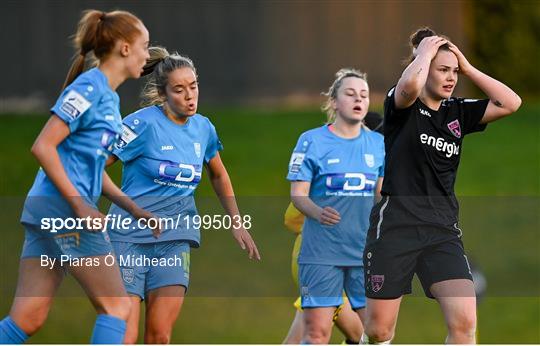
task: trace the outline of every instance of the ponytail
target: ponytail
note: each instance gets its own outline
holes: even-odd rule
[[[135,36],[141,33],[136,24],[143,23],[134,15],[125,11],[120,11],[106,12],[95,10],[85,10],[78,24],[77,30],[73,38],[73,43],[76,50],[75,56],[64,83],[63,88],[67,87],[70,84],[84,71],[85,63],[88,53],[92,51],[94,56],[98,61],[107,56],[113,49],[117,40],[122,39],[128,42],[133,42]]]

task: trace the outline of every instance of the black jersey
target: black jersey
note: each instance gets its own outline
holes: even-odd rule
[[[384,127],[386,158],[385,178],[382,189],[382,194],[390,197],[390,202],[385,213],[394,214],[394,221],[414,224],[426,222],[442,225],[452,225],[458,221],[458,205],[454,190],[454,186],[461,154],[463,137],[469,133],[483,131],[487,125],[478,124],[485,112],[489,100],[477,100],[458,98],[451,98],[442,102],[439,110],[432,110],[418,99],[407,109],[396,109],[394,99],[395,86],[389,91],[384,104]]]

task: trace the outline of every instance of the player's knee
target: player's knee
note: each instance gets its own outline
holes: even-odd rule
[[[154,330],[152,331],[147,331],[146,335],[145,336],[145,343],[150,344],[168,344],[170,343],[171,335],[170,331],[160,330]]]
[[[305,333],[304,340],[302,341],[312,344],[328,344],[330,337],[330,331],[325,329],[326,328],[308,328]]]
[[[34,334],[41,329],[45,322],[47,318],[48,314],[48,309],[36,309],[31,312],[23,314],[25,316],[16,316],[14,319],[16,323],[26,334],[30,336]]]
[[[455,319],[448,324],[449,333],[453,335],[460,335],[469,338],[474,338],[476,331],[476,318],[473,313],[469,315],[463,315]]]
[[[129,327],[124,337],[124,344],[135,344],[137,343],[138,335],[138,330],[132,331],[129,330]]]
[[[130,314],[131,308],[131,300],[127,297],[118,297],[114,299],[108,299],[105,301],[100,302],[98,309],[98,313],[101,313],[113,316],[122,320],[127,321]]]
[[[369,322],[365,327],[365,333],[369,338],[370,343],[377,342],[375,343],[385,342],[393,339],[394,335],[394,331],[391,327],[379,325],[375,325]]]

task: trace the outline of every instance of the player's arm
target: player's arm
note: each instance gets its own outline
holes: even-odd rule
[[[108,167],[115,163],[117,160],[118,162],[118,157],[116,155],[113,154],[109,155],[109,156],[106,161],[106,167]]]
[[[378,203],[382,198],[381,192],[383,183],[383,177],[379,177],[377,180],[375,191],[375,202]]]
[[[462,52],[453,44],[449,42],[450,50],[457,56],[460,70],[462,74],[466,76],[489,97],[490,101],[480,122],[482,124],[490,123],[517,111],[522,103],[521,98],[510,88],[501,82],[491,77],[480,71],[469,63]]]
[[[394,97],[395,107],[398,109],[402,109],[407,108],[412,105],[419,96],[426,82],[431,62],[436,55],[439,47],[447,43],[447,40],[441,37],[435,36],[423,38],[416,50],[416,57],[404,70],[396,86]]]
[[[142,219],[149,220],[147,219],[157,218],[155,215],[141,208],[129,197],[114,183],[105,170],[103,173],[103,177],[102,194],[108,199],[119,207],[123,209],[133,216],[136,219]],[[158,228],[152,230],[154,237],[158,238],[162,230],[158,227]]]
[[[57,146],[70,134],[70,130],[67,124],[57,116],[53,115],[49,119],[35,141],[31,149],[31,153],[35,156],[41,167],[49,178],[69,204],[77,216],[83,218],[89,216],[92,218],[103,218],[103,214],[86,203],[67,175],[57,150]]]
[[[314,203],[309,196],[309,192],[311,183],[307,181],[291,181],[291,201],[298,210],[308,217],[318,220],[321,224],[332,225],[339,223],[340,219],[340,215],[338,211],[328,206],[323,208]]]
[[[211,184],[223,207],[228,215],[234,220],[241,219],[241,215],[236,201],[232,184],[227,171],[218,152],[214,157],[208,161],[206,165]],[[248,231],[238,223],[234,223],[232,232],[234,237],[242,249],[247,251],[250,259],[256,258],[256,259],[260,260],[260,254],[254,241]]]

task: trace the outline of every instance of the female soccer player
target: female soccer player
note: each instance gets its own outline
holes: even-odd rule
[[[334,313],[333,320],[336,326],[343,334],[346,338],[344,342],[347,344],[359,344],[361,333],[363,329],[361,321],[358,315],[352,308],[348,300],[345,295],[343,304],[338,307]],[[291,265],[293,280],[298,287],[298,259],[302,238],[302,227],[306,218],[291,202],[286,211],[284,217],[284,223],[287,229],[296,234],[296,238],[294,244],[291,259]],[[301,299],[299,296],[293,305],[296,310],[295,316],[288,333],[283,343],[286,344],[297,344],[301,342],[303,333],[303,311],[301,307]],[[382,130],[383,120],[382,115],[376,112],[368,112],[364,119],[364,124],[373,131],[376,131],[382,134]]]
[[[105,12],[90,10],[85,12],[79,23],[74,40],[78,54],[67,76],[62,94],[51,110],[52,115],[36,140],[31,150],[41,166],[25,203],[21,221],[25,228],[25,240],[21,257],[16,295],[9,316],[0,322],[0,343],[22,343],[39,329],[45,321],[56,291],[64,276],[64,265],[83,287],[98,313],[91,342],[113,344],[122,342],[130,309],[130,301],[122,284],[118,266],[105,264],[105,256],[113,251],[105,229],[106,218],[97,210],[96,203],[102,192],[131,212],[135,218],[150,216],[124,196],[108,177],[104,170],[106,160],[121,131],[121,121],[118,96],[114,90],[128,78],[139,78],[148,57],[149,34],[142,22],[133,14],[123,11]],[[99,65],[83,73],[85,58],[92,51]],[[65,222],[65,228],[49,231],[52,217]],[[77,229],[69,230],[74,224],[67,219],[74,221],[89,220]],[[58,260],[49,267],[41,264],[44,256],[49,259]],[[59,264],[61,258],[79,259],[75,262]]]
[[[329,124],[306,132],[301,135],[291,157],[287,179],[291,181],[291,201],[306,217],[303,228],[303,237],[298,261],[301,298],[305,324],[303,343],[329,343],[332,326],[332,319],[335,309],[343,303],[342,293],[344,289],[353,309],[363,318],[365,303],[363,280],[362,255],[369,214],[374,202],[374,196],[382,184],[384,157],[383,137],[362,125],[369,106],[369,88],[364,74],[352,69],[342,69],[336,74],[336,78],[327,94],[328,100],[323,108],[329,116]]]
[[[170,54],[163,47],[152,47],[145,71],[151,74],[145,88],[143,105],[148,105],[125,118],[122,140],[113,152],[124,164],[121,190],[159,217],[180,220],[179,224],[165,224],[159,237],[155,237],[147,229],[119,230],[111,229],[111,236],[116,255],[134,258],[145,257],[170,263],[164,266],[147,264],[137,265],[120,263],[123,280],[133,302],[125,339],[125,343],[135,343],[137,339],[141,300],[146,300],[145,343],[169,343],[173,326],[179,314],[189,282],[189,261],[190,247],[199,247],[200,234],[196,216],[197,212],[194,201],[194,192],[201,179],[203,164],[207,168],[212,185],[223,207],[232,220],[232,234],[241,247],[250,253],[248,257],[260,259],[256,245],[242,224],[230,179],[219,155],[222,146],[215,129],[209,119],[197,113],[199,91],[196,70],[191,60],[176,53]],[[111,214],[122,214],[122,210],[114,205],[111,210]],[[175,256],[181,256],[181,262],[174,261]]]
[[[382,190],[383,199],[373,209],[364,257],[366,272],[366,290],[368,299],[366,333],[369,342],[388,343],[393,337],[402,295],[410,293],[413,274],[417,273],[427,296],[437,300],[442,310],[448,330],[447,343],[474,343],[476,322],[475,293],[470,269],[461,238],[462,234],[458,226],[458,204],[454,192],[454,184],[460,157],[463,135],[484,130],[487,124],[517,111],[521,103],[520,97],[505,85],[481,72],[471,65],[459,49],[445,37],[437,36],[430,28],[422,28],[411,36],[412,58],[395,87],[390,90],[385,101],[386,175]],[[458,80],[458,72],[466,76],[487,95],[490,99],[476,100],[451,97]]]

